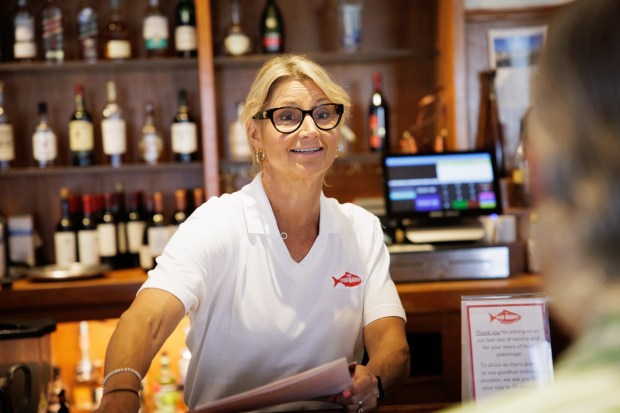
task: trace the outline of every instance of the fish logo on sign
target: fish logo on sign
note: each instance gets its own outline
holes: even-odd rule
[[[522,317],[518,314],[504,309],[504,310],[496,315],[489,314],[490,318],[490,323],[496,320],[503,324],[512,324],[518,322],[521,318]]]
[[[334,282],[334,289],[338,284],[342,284],[346,287],[353,287],[358,285],[361,284],[361,278],[358,276],[354,274],[348,272],[344,272],[346,273],[338,279],[332,276],[332,278]]]

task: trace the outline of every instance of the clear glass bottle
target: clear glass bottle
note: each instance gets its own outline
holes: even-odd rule
[[[0,170],[8,169],[11,161],[13,161],[15,157],[14,136],[13,127],[9,120],[4,103],[4,82],[0,81]]]
[[[126,123],[123,117],[122,111],[117,101],[117,90],[115,81],[108,81],[106,84],[106,90],[107,102],[103,110],[103,118],[101,122],[101,128],[103,148],[104,154],[110,157],[110,162],[113,167],[119,167],[122,163],[122,158],[126,151]]]
[[[169,40],[168,19],[162,12],[160,7],[159,0],[149,0],[147,9],[143,21],[143,39],[147,57],[160,57],[167,56],[168,52]]]
[[[94,130],[92,118],[86,107],[84,92],[84,86],[78,83],[75,87],[75,110],[72,115],[69,124],[69,141],[73,165],[80,166],[89,166],[94,164]]]
[[[77,262],[77,243],[76,228],[71,213],[69,200],[70,192],[68,188],[64,187],[60,189],[60,217],[57,223],[54,235],[55,259],[57,265],[66,265]]]
[[[42,40],[45,60],[49,63],[62,63],[65,57],[64,44],[64,27],[63,12],[57,0],[47,0],[46,4],[42,12]]]
[[[77,27],[78,59],[92,63],[95,62],[99,59],[99,35],[98,14],[91,2],[91,0],[81,0],[76,17]]]
[[[38,119],[32,139],[33,139],[33,156],[40,168],[44,168],[53,165],[55,160],[57,157],[57,140],[55,132],[53,131],[48,122],[48,110],[46,102],[40,102],[38,105]]]
[[[13,51],[14,59],[18,61],[31,61],[36,59],[37,52],[37,48],[35,40],[35,23],[34,16],[32,9],[27,0],[19,0],[17,9],[14,15],[13,24],[14,22],[14,40]]]
[[[263,53],[282,53],[284,50],[284,29],[282,16],[278,7],[274,0],[267,0],[262,12],[261,19],[261,43]]]
[[[143,161],[149,164],[157,164],[160,159],[163,149],[163,140],[161,135],[155,124],[155,115],[153,103],[149,102],[145,106],[145,111],[144,120],[139,148],[141,155]]]
[[[172,150],[174,154],[175,161],[184,163],[194,161],[198,146],[197,133],[197,127],[189,111],[188,99],[186,90],[183,89],[178,91],[178,109],[171,126],[171,134]]]
[[[240,20],[240,15],[239,0],[230,0],[231,16],[231,24],[224,39],[224,49],[227,54],[233,56],[239,56],[244,55],[250,52],[250,46],[251,44],[250,39],[241,25]]]
[[[105,26],[104,33],[105,40],[104,49],[104,55],[107,60],[123,60],[130,59],[132,55],[130,38],[130,34],[122,13],[121,0],[110,0],[110,17]]]
[[[389,149],[389,106],[383,94],[381,73],[377,71],[373,75],[373,93],[369,104],[368,127],[368,137],[369,147],[371,151],[385,151]]]
[[[177,56],[187,58],[193,57],[197,56],[197,41],[196,22],[194,0],[179,0],[175,11],[176,21],[176,25],[174,34],[175,38],[175,49]]]

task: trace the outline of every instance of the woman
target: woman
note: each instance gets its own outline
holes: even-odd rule
[[[185,400],[190,408],[263,385],[342,357],[360,363],[366,349],[369,362],[355,367],[352,386],[330,399],[350,411],[367,412],[375,408],[380,387],[390,393],[409,375],[409,352],[404,330],[404,311],[389,273],[389,259],[378,218],[352,204],[340,204],[322,194],[323,179],[338,153],[339,129],[349,110],[349,98],[322,67],[301,56],[285,55],[273,58],[261,68],[248,94],[243,120],[260,171],[251,183],[238,192],[209,200],[182,225],[162,254],[130,308],[123,314],[109,344],[106,359],[106,379],[101,411],[138,411],[138,398],[133,394],[159,348],[185,314],[189,314],[191,325],[187,343],[192,355],[185,385]]]
[[[618,0],[577,0],[552,24],[534,88],[534,100],[528,127],[531,138],[532,179],[536,183],[541,221],[540,245],[544,247],[544,276],[548,289],[552,313],[575,337],[575,341],[556,363],[554,383],[543,387],[521,389],[485,399],[458,412],[490,412],[497,413],[520,412],[620,412],[620,406],[620,244],[620,26],[618,22],[620,4]]]

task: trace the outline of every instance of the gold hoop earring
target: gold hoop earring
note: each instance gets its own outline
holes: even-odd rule
[[[262,164],[264,161],[266,157],[265,153],[261,151],[257,151],[255,155],[256,162],[259,164]]]

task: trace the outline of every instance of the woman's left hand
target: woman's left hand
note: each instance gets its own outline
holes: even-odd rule
[[[332,397],[330,401],[343,405],[348,412],[367,413],[375,410],[377,406],[377,399],[378,391],[376,378],[366,366],[358,365],[354,365],[355,369],[353,375],[353,382],[352,386],[341,393]]]

